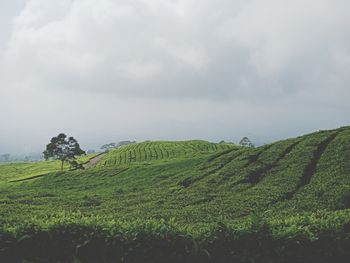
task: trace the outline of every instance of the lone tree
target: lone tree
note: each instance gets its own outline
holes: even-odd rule
[[[241,146],[250,147],[254,147],[254,145],[250,140],[248,137],[243,137],[239,143]]]
[[[64,133],[60,133],[57,137],[53,137],[50,142],[46,147],[46,150],[43,152],[45,160],[53,159],[62,161],[61,162],[61,170],[63,170],[63,166],[66,161],[70,163],[71,164],[77,164],[76,160],[75,162],[76,156],[80,156],[86,154],[80,147],[79,143],[72,137],[66,138],[68,137]]]

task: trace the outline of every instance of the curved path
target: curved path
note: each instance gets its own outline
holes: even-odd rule
[[[90,159],[87,163],[83,164],[84,169],[86,169],[96,166],[107,153],[108,152],[105,152],[101,153]]]

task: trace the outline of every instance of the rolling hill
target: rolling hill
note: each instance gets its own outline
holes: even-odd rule
[[[232,144],[216,144],[202,141],[166,142],[145,142],[122,147],[107,153],[96,166],[83,170],[58,172],[55,162],[28,163],[0,165],[0,221],[1,225],[0,244],[6,248],[6,256],[20,254],[30,262],[49,257],[38,248],[49,240],[57,242],[55,246],[64,251],[68,258],[60,259],[61,255],[55,255],[51,262],[69,262],[75,260],[82,262],[141,262],[139,256],[146,262],[230,262],[234,259],[238,262],[315,262],[327,262],[335,257],[342,260],[349,256],[350,196],[350,126],[333,130],[321,131],[255,148],[240,147]],[[106,260],[97,261],[87,254],[91,245]],[[109,245],[118,250],[117,254],[108,254]],[[69,247],[64,247],[62,239],[69,239]],[[288,253],[293,253],[293,261],[289,261]],[[24,253],[29,246],[33,249],[31,253]]]
[[[222,143],[220,144],[197,140],[190,141],[176,141],[178,142],[161,141],[157,142],[151,141],[127,145],[110,152],[101,162],[99,166],[128,164],[138,162],[158,161],[182,158],[193,158],[200,155],[214,153],[222,150],[226,150],[236,146],[232,144]]]

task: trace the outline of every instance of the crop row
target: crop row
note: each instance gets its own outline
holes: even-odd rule
[[[222,150],[227,149],[232,146],[225,144],[218,144],[210,143],[199,141],[190,141],[186,142],[148,142],[135,144],[126,146],[113,151],[107,155],[107,157],[103,160],[102,164],[107,165],[113,165],[126,164],[134,162],[145,162],[157,160],[161,160],[182,157],[190,156],[194,156],[205,153],[211,153]]]
[[[334,209],[350,207],[350,197],[345,200],[343,196],[349,190],[350,178],[350,163],[345,160],[350,159],[350,147],[349,143],[350,133],[348,129],[337,132],[337,136],[332,132],[321,132],[299,138],[287,140],[275,143],[271,146],[252,149],[241,149],[230,151],[203,164],[199,173],[192,173],[180,183],[188,190],[181,193],[184,200],[189,199],[193,200],[193,205],[203,201],[199,198],[196,202],[194,197],[197,192],[207,191],[207,198],[203,202],[210,202],[210,205],[225,213],[229,218],[237,218],[248,214],[257,209],[262,211],[268,210],[287,213],[293,210],[301,211],[305,209],[313,211],[322,207],[328,207]],[[309,179],[306,183],[304,177],[312,163],[314,169],[309,175]],[[321,147],[327,141],[326,147]],[[288,198],[288,193],[294,194]]]

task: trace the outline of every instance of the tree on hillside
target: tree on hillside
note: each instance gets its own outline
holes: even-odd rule
[[[79,142],[78,144],[77,140],[72,137],[67,137],[64,133],[60,133],[57,137],[53,137],[50,142],[46,147],[46,150],[43,152],[45,160],[53,159],[62,161],[61,162],[61,170],[63,170],[63,168],[64,162],[68,162],[71,164],[76,164],[76,156],[80,156],[86,154],[80,147]]]
[[[111,143],[105,144],[101,146],[101,149],[107,152],[108,151],[117,147],[117,144],[113,142]]]
[[[243,137],[239,143],[241,146],[250,147],[254,147],[254,145],[250,140],[248,137]]]

